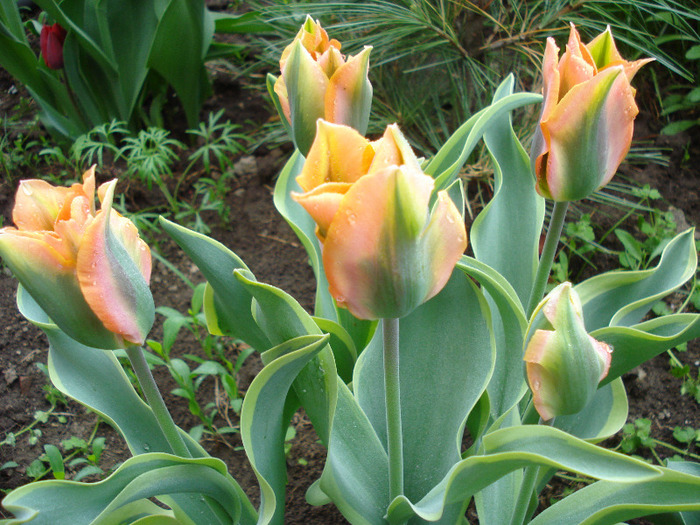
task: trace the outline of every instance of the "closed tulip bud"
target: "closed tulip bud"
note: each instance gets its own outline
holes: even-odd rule
[[[572,23],[568,44],[562,57],[558,58],[559,49],[552,38],[548,38],[545,51],[543,69],[544,84],[543,91],[544,99],[540,122],[533,139],[532,158],[537,190],[540,195],[555,201],[573,201],[583,199],[607,184],[611,179],[630,148],[633,132],[633,123],[639,111],[634,99],[635,92],[630,83],[637,71],[651,59],[628,62],[620,56],[609,28],[587,45],[583,45],[578,32]]]
[[[529,339],[526,346],[524,357],[528,382],[533,394],[533,404],[544,421],[556,416],[574,414],[582,410],[595,394],[599,383],[607,374],[610,368],[612,348],[588,335],[585,329],[580,299],[567,281],[558,286],[544,298],[533,314],[528,333]]]
[[[84,182],[67,187],[55,187],[42,180],[21,181],[12,215],[15,226],[0,229],[0,255],[22,285],[47,314],[67,335],[88,346],[105,349],[122,348],[129,344],[142,344],[154,321],[155,309],[148,285],[151,269],[151,259],[149,247],[141,240],[134,224],[111,208],[116,180],[102,185],[98,191],[102,205],[100,210],[95,210],[95,183],[94,168],[84,173]]]
[[[372,96],[372,88],[368,78],[369,55],[371,48],[367,47],[356,56],[345,57],[340,51],[341,45],[336,39],[329,39],[327,33],[316,20],[308,17],[293,42],[284,51],[280,60],[281,76],[276,79],[274,89],[283,112],[283,117],[289,122],[295,145],[305,156],[314,140],[317,119],[322,118],[330,122],[351,126],[364,135],[367,128]]]
[[[351,128],[319,121],[317,135],[297,182],[306,193],[292,195],[309,213],[317,224],[317,235],[323,246],[323,262],[331,294],[339,305],[360,319],[398,318],[405,315],[438,293],[447,282],[457,261],[467,246],[467,235],[462,216],[445,191],[439,192],[432,210],[429,205],[434,185],[433,179],[423,173],[413,152],[396,125],[389,126],[381,139],[371,142]]]
[[[52,69],[62,69],[64,64],[63,53],[63,45],[67,34],[65,29],[57,23],[50,25],[44,25],[41,30],[40,35],[40,46],[41,54],[47,66]]]

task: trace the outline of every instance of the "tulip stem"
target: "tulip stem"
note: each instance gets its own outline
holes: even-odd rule
[[[565,220],[569,202],[566,201],[562,202],[554,202],[553,209],[539,263],[528,304],[527,313],[528,318],[530,317],[542,298],[547,284]]]
[[[147,402],[154,414],[159,425],[174,455],[187,458],[192,457],[180,433],[180,429],[175,424],[167,408],[147,363],[141,347],[135,345],[131,345],[126,348],[126,352],[140,385]]]
[[[403,494],[403,444],[400,397],[399,366],[399,320],[395,318],[382,319],[383,337],[383,356],[387,429],[389,473],[390,494],[391,500]]]

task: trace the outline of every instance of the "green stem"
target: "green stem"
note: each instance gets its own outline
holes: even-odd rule
[[[180,433],[179,429],[175,424],[166,406],[149,368],[142,350],[139,346],[133,346],[126,347],[126,352],[148,404],[152,410],[161,429],[172,450],[173,454],[184,458],[192,457]]]
[[[551,270],[552,265],[561,234],[569,203],[565,202],[555,202],[550,220],[549,225],[535,279],[528,304],[527,315],[529,318],[543,296],[544,292]]]
[[[387,430],[390,494],[392,500],[403,493],[403,444],[401,414],[399,372],[399,320],[396,318],[382,319],[383,335],[383,350]]]

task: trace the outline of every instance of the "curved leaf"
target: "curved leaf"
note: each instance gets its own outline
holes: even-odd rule
[[[235,269],[249,270],[244,262],[234,253],[217,241],[160,217],[160,224],[194,262],[207,280],[214,292],[214,312],[210,308],[207,312],[207,317],[214,320],[218,331],[238,337],[254,348],[261,352],[272,346],[268,338],[255,323],[251,311],[252,295],[232,276]]]
[[[267,351],[265,360],[269,363],[254,379],[246,394],[241,411],[241,435],[246,452],[258,479],[261,489],[261,501],[258,524],[283,523],[284,518],[286,474],[286,459],[284,449],[285,434],[288,421],[284,416],[285,400],[292,383],[304,366],[326,346],[330,335],[306,335],[289,340]]]
[[[414,505],[401,496],[392,502],[389,512],[389,523],[399,523],[414,514],[430,522],[441,518],[446,502],[466,501],[476,493],[512,471],[531,466],[544,466],[574,472],[591,477],[619,481],[639,482],[652,479],[660,475],[661,470],[643,462],[585,442],[557,429],[543,426],[525,425],[498,430],[484,437],[482,451],[484,455],[470,457],[456,464],[440,483],[419,502]],[[576,519],[565,523],[579,523]]]
[[[7,525],[25,523],[55,525],[58,518],[61,523],[100,525],[119,523],[138,517],[145,511],[154,511],[153,506],[143,502],[148,498],[171,494],[206,494],[218,506],[222,520],[206,522],[213,523],[239,522],[241,515],[240,495],[236,487],[230,483],[226,467],[220,460],[213,458],[190,459],[159,453],[149,453],[130,458],[105,480],[94,483],[50,480],[25,485],[10,493],[3,501],[3,506],[15,515],[16,519],[7,521]],[[188,507],[188,515],[194,523],[203,523],[201,519],[212,520],[210,515],[193,513]]]
[[[697,253],[694,242],[694,229],[689,229],[672,239],[663,250],[660,261],[656,267],[648,270],[634,271],[614,271],[595,276],[574,287],[581,300],[587,332],[591,332],[605,326],[631,326],[639,322],[648,312],[656,301],[679,287],[693,276],[697,267]]]
[[[700,337],[700,314],[673,314],[654,319],[629,327],[616,326],[599,329],[591,333],[593,337],[608,344],[613,347],[612,359],[609,372],[602,384],[609,382],[666,350],[690,340]]]
[[[641,483],[600,481],[588,486],[561,500],[540,514],[532,521],[530,525],[568,525],[574,523],[585,525],[596,525],[613,524],[638,517],[676,511],[700,511],[700,476],[678,472],[665,468],[660,468],[661,476]]]

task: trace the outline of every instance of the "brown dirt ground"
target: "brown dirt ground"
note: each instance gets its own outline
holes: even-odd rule
[[[311,308],[313,299],[313,278],[304,250],[272,204],[271,185],[288,152],[261,148],[239,164],[239,172],[227,197],[232,219],[225,227],[216,227],[211,235],[241,256],[258,278],[287,290],[307,308]],[[16,433],[33,422],[35,411],[49,409],[42,388],[47,382],[35,364],[46,362],[46,342],[41,332],[21,317],[17,311],[14,298],[16,283],[4,268],[0,275],[0,308],[3,318],[0,334],[0,440],[9,432]],[[697,133],[666,137],[658,136],[659,123],[653,101],[648,101],[636,132],[638,136],[672,148],[670,166],[625,166],[624,172],[639,183],[649,183],[660,191],[667,203],[684,212],[688,224],[700,224],[698,201],[700,149]],[[644,416],[652,420],[653,436],[673,444],[672,431],[675,426],[700,427],[700,405],[690,398],[679,395],[680,381],[669,374],[668,359],[662,355],[646,363],[625,378],[630,404],[630,420]],[[299,413],[293,420],[297,432],[288,457],[288,512],[285,522],[291,524],[329,524],[346,522],[333,506],[313,507],[304,502],[305,489],[321,474],[325,452],[304,415]],[[26,467],[43,452],[42,444],[55,443],[72,436],[88,439],[98,418],[73,402],[56,409],[67,418],[63,424],[53,417],[38,426],[42,434],[37,444],[30,445],[24,433],[13,447],[0,445],[0,466],[8,461],[17,462],[18,467],[0,471],[0,490],[7,491],[31,481],[26,474]],[[205,111],[226,107],[225,117],[242,124],[249,119],[259,123],[271,114],[260,93],[221,74],[214,86],[215,92]],[[254,502],[259,500],[257,483],[243,452],[235,449],[242,444],[236,434],[226,441],[214,440],[203,443],[211,454],[223,460]],[[153,289],[156,304],[187,311],[192,291],[163,264],[156,261],[153,274]],[[155,375],[177,424],[186,429],[199,423],[181,399],[168,394],[176,385],[166,370],[156,369]],[[100,464],[106,470],[128,457],[128,451],[119,436],[106,424],[100,422],[96,435],[106,437],[106,448]],[[170,240],[158,237],[159,252],[195,282],[203,281],[198,271]],[[37,177],[43,173],[18,173],[0,182],[0,207],[7,225],[10,221],[10,212],[17,179]],[[120,190],[126,192],[133,210],[159,200],[158,195],[134,184],[121,183]],[[8,92],[11,82],[0,70],[0,110],[11,112],[24,92]],[[249,358],[239,375],[240,386],[244,391],[261,366],[258,358]],[[696,340],[678,357],[696,371],[700,362],[700,345]],[[186,336],[177,343],[173,356],[198,352],[197,343]],[[199,391],[202,404],[217,398],[216,384],[209,378]],[[103,180],[119,175],[119,166],[100,173]],[[554,483],[548,495],[561,493],[563,485]],[[158,340],[163,330],[157,325],[151,337]],[[228,343],[232,358],[239,350],[234,343]],[[659,453],[665,457],[673,454],[659,447]],[[263,79],[248,79],[261,86]],[[226,425],[220,415],[216,424]],[[228,416],[235,420],[235,412],[229,411]],[[690,452],[700,452],[697,445]]]

